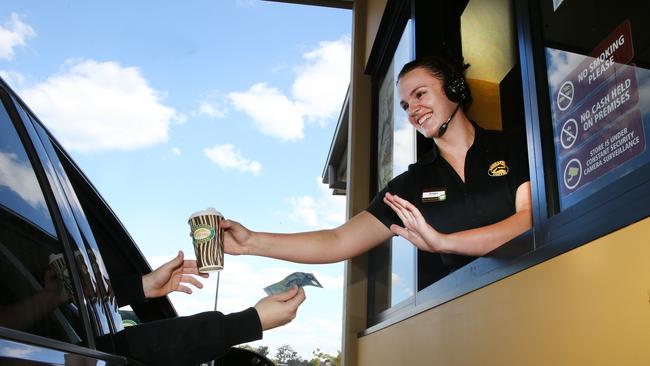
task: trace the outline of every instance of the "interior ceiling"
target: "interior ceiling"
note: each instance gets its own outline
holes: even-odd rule
[[[494,83],[499,83],[511,69],[517,60],[515,37],[516,32],[511,0],[470,0],[461,16],[461,31],[463,55],[466,62],[471,65],[466,74],[467,78],[488,81]]]

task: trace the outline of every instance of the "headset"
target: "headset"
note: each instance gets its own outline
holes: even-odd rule
[[[456,107],[447,120],[443,122],[439,128],[437,136],[441,138],[447,129],[449,124],[460,107],[467,108],[471,103],[472,99],[470,90],[463,75],[463,71],[469,66],[462,63],[456,67],[453,61],[443,56],[430,55],[418,60],[414,60],[404,65],[398,76],[398,81],[405,74],[418,67],[422,67],[430,71],[443,82],[443,90],[448,100],[458,105]]]
[[[440,67],[440,71],[444,82],[443,89],[447,98],[452,102],[457,103],[457,106],[447,120],[439,126],[438,134],[438,138],[442,137],[446,131],[449,124],[460,107],[463,103],[468,102],[471,97],[469,89],[463,76],[455,72],[447,65],[444,67]]]
[[[443,84],[444,91],[448,99],[451,101],[459,104],[465,101],[469,98],[469,91],[468,87],[464,78],[451,70],[439,70],[443,73],[444,86]]]

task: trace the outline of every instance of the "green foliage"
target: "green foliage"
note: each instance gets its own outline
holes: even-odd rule
[[[341,357],[341,351],[338,351],[336,356],[325,353],[318,348],[312,352],[313,356],[311,360],[304,360],[289,344],[285,344],[278,348],[272,360],[278,365],[295,366],[341,366],[342,362]],[[246,344],[245,344],[238,347],[254,351],[267,357],[269,357],[269,346],[260,346],[256,348]]]
[[[251,346],[248,344],[244,344],[237,347],[244,349],[253,351],[266,357],[268,357],[269,353],[269,348],[268,346],[264,346],[262,345],[256,348]]]
[[[279,364],[290,366],[307,366],[305,362],[291,346],[286,343],[277,349],[274,361]]]
[[[341,353],[342,352],[338,351],[337,356],[334,356],[323,352],[318,348],[312,352],[313,356],[312,360],[307,364],[310,366],[341,366]]]

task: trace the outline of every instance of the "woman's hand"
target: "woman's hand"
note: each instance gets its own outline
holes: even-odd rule
[[[221,227],[224,233],[224,252],[233,255],[243,255],[250,254],[250,248],[248,244],[251,240],[253,233],[245,227],[236,221],[226,219],[221,222]]]
[[[432,252],[440,252],[444,251],[444,243],[445,235],[437,231],[427,223],[425,219],[417,208],[409,202],[397,196],[387,192],[383,200],[398,216],[404,224],[404,228],[396,224],[391,225],[390,230],[395,234],[404,238],[421,250]]]

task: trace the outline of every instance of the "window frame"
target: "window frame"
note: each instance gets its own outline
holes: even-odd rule
[[[546,73],[546,63],[541,32],[541,15],[535,10],[540,0],[514,0],[516,28],[524,98],[524,109],[533,209],[533,228],[483,257],[477,259],[460,269],[416,293],[413,306],[392,307],[373,318],[369,317],[368,328],[358,335],[367,335],[442,304],[583,245],[626,226],[650,216],[650,164],[637,169],[591,196],[562,211],[559,209],[555,154]],[[380,28],[387,24],[382,20],[376,42],[388,42],[380,35],[390,33]],[[416,31],[416,50],[420,51],[423,47],[417,38],[423,33]],[[368,65],[373,65],[373,57],[380,58],[372,53]],[[374,75],[375,68],[367,68],[366,72]],[[368,301],[370,310],[373,298],[369,296]],[[420,1],[412,0],[415,9]],[[387,6],[386,12],[395,10]],[[417,21],[417,13],[413,9],[414,17]],[[435,7],[437,1],[428,6]]]
[[[371,147],[370,186],[368,202],[372,200],[381,187],[378,187],[378,166],[379,104],[379,91],[381,87],[381,83],[385,76],[392,61],[408,21],[412,19],[412,10],[411,1],[402,1],[388,2],[380,24],[378,33],[365,70],[366,74],[371,74],[371,88],[372,92],[371,101]],[[415,303],[415,294],[381,311],[375,311],[375,301],[377,294],[377,273],[373,270],[381,261],[383,251],[391,251],[391,239],[368,251],[368,257],[367,324],[374,324],[381,323],[397,314],[412,307]],[[414,43],[415,35],[415,26],[411,30],[411,39]],[[417,255],[413,265],[416,272]],[[415,280],[415,288],[417,288],[417,274]],[[391,289],[386,289],[390,293]]]
[[[57,173],[50,167],[52,163],[43,147],[31,120],[25,121],[19,112],[18,108],[22,109],[29,118],[34,118],[33,113],[20,99],[17,95],[4,81],[0,79],[0,96],[3,106],[6,110],[26,152],[43,194],[59,240],[63,248],[63,253],[68,263],[73,263],[74,250],[86,251],[68,231],[70,223],[78,225],[74,217],[64,217],[68,212],[59,205],[68,203],[67,199],[63,193],[51,186],[51,182],[58,178]],[[80,306],[80,320],[83,324],[85,334],[86,346],[78,345],[17,330],[0,327],[0,338],[13,341],[24,342],[54,350],[63,351],[119,364],[125,364],[127,360],[123,357],[103,352],[96,349],[95,335],[100,331],[91,319],[90,311],[87,306]],[[80,275],[77,266],[68,266],[75,292],[77,303],[84,304],[89,301],[83,294]]]

